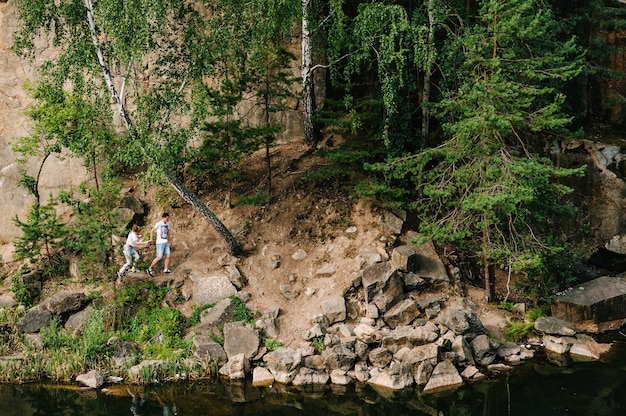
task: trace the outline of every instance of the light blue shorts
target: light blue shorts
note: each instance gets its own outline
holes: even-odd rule
[[[158,258],[162,258],[163,256],[164,255],[169,256],[170,254],[170,247],[168,242],[164,243],[156,244],[156,257]]]

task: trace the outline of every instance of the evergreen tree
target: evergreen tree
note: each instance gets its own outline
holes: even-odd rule
[[[542,135],[558,134],[567,137],[565,127],[572,119],[561,111],[565,98],[561,92],[564,82],[577,75],[581,69],[581,57],[573,38],[561,42],[557,37],[558,29],[550,9],[543,2],[534,0],[485,0],[480,2],[476,21],[468,24],[447,49],[449,62],[462,62],[460,67],[449,67],[448,80],[457,83],[457,89],[450,89],[436,106],[437,115],[442,120],[446,139],[441,145],[409,156],[394,159],[382,168],[391,178],[410,178],[414,182],[417,197],[412,206],[418,213],[423,239],[458,242],[481,252],[486,288],[492,297],[489,267],[493,262],[520,270],[540,263],[544,253],[558,246],[558,242],[550,242],[552,237],[559,237],[556,219],[572,214],[572,207],[562,203],[562,197],[571,190],[559,183],[559,178],[583,173],[583,169],[565,169],[554,166],[549,159],[539,156],[544,144]]]

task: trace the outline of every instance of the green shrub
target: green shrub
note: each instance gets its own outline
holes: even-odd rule
[[[322,336],[318,336],[320,337],[313,338],[312,342],[316,351],[321,354],[324,350],[325,349],[324,342],[324,337]]]
[[[237,203],[238,206],[246,205],[259,206],[264,206],[268,204],[270,200],[270,195],[266,192],[258,192],[257,194],[250,196],[246,197],[242,197]]]
[[[282,341],[273,339],[269,339],[265,341],[265,347],[266,347],[268,351],[274,351],[283,346],[285,345]]]
[[[192,326],[199,324],[200,322],[201,315],[204,310],[212,308],[215,304],[207,304],[209,305],[195,306],[193,311],[189,318],[187,320],[187,324],[189,327]]]
[[[252,311],[248,309],[246,305],[236,296],[232,296],[230,297],[233,307],[233,322],[243,322],[251,324],[254,324],[254,315]]]

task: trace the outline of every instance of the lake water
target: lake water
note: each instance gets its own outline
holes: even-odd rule
[[[325,386],[314,388],[294,388],[277,384],[267,388],[256,388],[245,382],[230,382],[219,379],[208,381],[151,386],[144,388],[137,386],[111,386],[101,392],[74,386],[48,384],[0,385],[0,416],[120,416],[135,415],[154,416],[171,416],[175,412],[180,416],[272,415],[301,415],[468,416],[473,415],[490,416],[518,415],[523,416],[560,415],[609,416],[626,415],[626,348],[621,343],[615,356],[610,362],[579,363],[563,367],[539,359],[519,367],[512,374],[490,381],[475,383],[447,392],[423,395],[411,389],[398,392],[378,391],[367,385],[353,385],[345,387]]]

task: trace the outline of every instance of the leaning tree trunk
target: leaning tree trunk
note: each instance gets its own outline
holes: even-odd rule
[[[170,171],[166,171],[165,176],[180,196],[205,218],[222,238],[226,244],[228,252],[234,255],[239,253],[241,248],[239,244],[229,231],[219,219],[200,199],[197,195],[184,185],[184,183]]]
[[[233,255],[239,254],[241,247],[230,232],[212,211],[202,202],[198,196],[185,186],[183,182],[170,171],[165,170],[164,173],[166,178],[182,198],[186,201],[191,204],[194,209],[200,213],[215,230],[225,243],[229,253]],[[104,58],[97,32],[93,12],[93,5],[92,0],[83,0],[86,9],[89,28],[101,70],[106,84],[108,88],[117,110],[127,129],[131,137],[135,138],[135,132],[131,120],[127,113],[121,98],[113,82],[110,69]],[[158,165],[155,160],[154,163]]]
[[[311,34],[309,28],[309,17],[311,5],[311,0],[302,0],[302,38],[301,42],[302,50],[302,77],[303,127],[305,140],[311,147],[315,147],[317,143],[317,139],[315,135],[313,117],[315,100],[314,95],[314,88],[312,64],[312,55]]]

